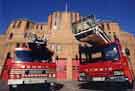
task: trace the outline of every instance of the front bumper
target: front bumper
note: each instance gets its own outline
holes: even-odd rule
[[[103,81],[106,82],[104,81],[108,82],[106,81],[110,82],[108,81],[113,82],[124,82],[128,81],[128,78],[127,78],[123,76],[119,76],[107,77],[91,77],[85,76],[81,76],[80,78],[79,76],[79,81],[84,82],[90,81],[95,82],[99,82]]]
[[[56,79],[54,78],[24,78],[20,79],[9,79],[8,81],[8,85],[14,85],[27,84],[33,84],[46,83],[46,82],[51,83],[51,84],[56,82]]]

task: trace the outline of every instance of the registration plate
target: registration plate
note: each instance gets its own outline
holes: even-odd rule
[[[105,79],[105,77],[93,77],[93,79],[91,80],[96,81],[104,81]]]

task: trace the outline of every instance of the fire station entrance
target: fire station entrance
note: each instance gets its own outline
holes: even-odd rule
[[[73,60],[70,62],[68,63],[67,60],[58,60],[56,63],[56,69],[57,73],[56,71],[57,75],[57,80],[68,80],[68,77],[71,77],[71,80],[78,80],[79,74],[79,62],[80,64],[79,60]],[[71,72],[70,73],[67,71],[71,70]],[[68,66],[72,66],[72,68],[68,68],[70,67]],[[70,63],[70,65],[69,64]]]

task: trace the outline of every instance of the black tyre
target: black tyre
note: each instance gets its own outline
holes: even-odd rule
[[[17,91],[18,86],[16,85],[9,85],[9,91]]]

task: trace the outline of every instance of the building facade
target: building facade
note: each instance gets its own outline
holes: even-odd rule
[[[4,64],[4,62],[8,53],[14,54],[14,48],[18,45],[22,46],[26,45],[27,47],[27,41],[28,39],[26,38],[28,30],[34,33],[40,38],[46,38],[47,42],[47,48],[55,53],[54,54],[52,58],[52,59],[56,59],[57,58],[61,59],[66,62],[66,76],[68,80],[72,80],[73,78],[72,74],[74,74],[73,71],[74,63],[73,61],[79,56],[78,52],[79,54],[78,46],[80,43],[74,36],[74,35],[72,32],[72,23],[79,21],[82,16],[77,12],[55,12],[48,16],[48,21],[44,23],[36,23],[29,20],[21,19],[16,20],[12,21],[8,28],[6,32],[3,36],[4,36],[4,39],[1,38],[3,41],[1,45],[3,45],[3,53],[1,53],[1,62],[0,60],[1,69]],[[117,22],[109,21],[103,21],[98,23],[100,28],[106,32],[113,40],[114,37],[112,36],[116,35],[119,38],[122,45],[123,49],[128,48],[130,51],[130,57],[133,67],[135,64],[135,37],[132,35],[126,32],[122,31],[122,30]],[[135,73],[135,69],[134,67],[134,71]]]

